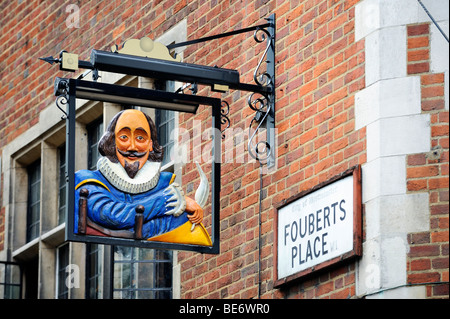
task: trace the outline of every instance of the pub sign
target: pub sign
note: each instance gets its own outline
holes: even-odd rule
[[[56,78],[54,89],[57,107],[64,112],[66,121],[66,177],[67,181],[66,196],[66,241],[131,246],[146,248],[185,250],[215,254],[219,253],[219,224],[220,214],[219,205],[220,183],[221,133],[221,100],[215,98],[98,82],[98,70],[168,80],[176,80],[175,76],[183,76],[183,70],[191,70],[201,74],[205,72],[212,76],[239,78],[235,70],[198,66],[181,63],[178,57],[173,58],[166,46],[145,38],[128,40],[120,51],[116,46],[112,52],[91,50],[91,62],[78,61],[78,66],[67,65],[67,61],[79,59],[77,55],[68,55],[63,50],[59,61],[50,57],[42,59],[50,63],[59,62],[62,70],[76,71],[79,65],[93,70],[93,81],[83,81],[84,73],[76,79]],[[161,163],[165,155],[163,147],[158,142],[157,130],[154,120],[143,109],[150,108],[168,110],[195,114],[200,104],[211,108],[211,179],[204,173],[200,164],[196,163],[200,181],[194,196],[185,196],[182,185],[177,184],[175,174],[161,169]],[[75,170],[76,146],[76,99],[113,103],[121,105],[125,108],[113,117],[98,144],[100,156],[95,170]],[[205,225],[205,216],[208,221]]]

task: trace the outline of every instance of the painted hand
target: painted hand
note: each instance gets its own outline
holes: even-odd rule
[[[185,211],[186,205],[185,196],[184,198],[184,193],[177,183],[173,183],[167,187],[167,188],[164,192],[165,198],[164,196],[165,205],[168,210],[165,214],[168,215],[173,215],[177,217],[181,215]]]
[[[196,202],[192,199],[188,197],[185,197],[186,203],[186,211],[188,214],[188,219],[194,224],[198,224],[202,222],[203,218],[203,210],[197,202]]]

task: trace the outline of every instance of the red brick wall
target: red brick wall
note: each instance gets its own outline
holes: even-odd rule
[[[418,24],[408,26],[407,30],[408,64],[407,70],[409,75],[419,75],[421,79],[421,97],[422,113],[430,114],[431,122],[431,142],[432,152],[416,154],[407,156],[407,188],[409,192],[421,192],[428,191],[430,198],[430,231],[410,234],[408,238],[410,249],[408,256],[408,283],[414,284],[434,282],[446,282],[446,284],[427,286],[427,297],[448,297],[449,291],[448,287],[449,275],[449,191],[449,112],[444,109],[444,73],[430,73],[430,24]]]
[[[354,4],[358,1],[283,1],[254,1],[245,3],[237,2],[228,7],[222,3],[222,10],[211,8],[209,3],[202,5],[196,13],[188,18],[189,35],[193,38],[218,33],[216,16],[231,27],[245,27],[259,23],[270,13],[276,13],[276,119],[278,154],[277,170],[264,176],[264,187],[261,218],[262,222],[262,298],[347,298],[355,296],[355,264],[346,265],[314,276],[292,286],[281,289],[273,289],[274,245],[274,205],[304,190],[312,187],[357,164],[363,164],[366,160],[365,129],[354,131],[354,94],[364,87],[364,41],[354,42]],[[222,163],[221,222],[221,253],[218,257],[187,252],[180,252],[182,296],[189,298],[207,297],[218,298],[255,298],[258,293],[258,235],[259,163]],[[227,40],[215,40],[211,46],[200,45],[189,48],[184,52],[187,62],[195,61],[224,67],[237,68],[241,74],[241,81],[251,83],[254,69],[263,46],[257,46],[250,34]],[[231,105],[231,128],[239,127],[246,130],[253,115],[246,103],[249,94],[242,92],[232,92],[223,96]],[[181,125],[188,129],[192,126],[192,118],[182,117]],[[207,109],[201,109],[198,116],[206,118],[211,112]],[[195,165],[187,165],[184,174],[195,170]],[[192,189],[196,189],[200,181],[196,180]],[[207,218],[205,224],[209,226]]]

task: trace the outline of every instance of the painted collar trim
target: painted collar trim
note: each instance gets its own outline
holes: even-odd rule
[[[114,163],[105,157],[101,157],[97,163],[97,168],[112,185],[123,192],[132,193],[132,194],[146,192],[154,188],[157,184],[159,180],[161,163],[156,162],[151,162],[147,161],[145,165],[139,170],[134,178],[130,178],[120,163]]]

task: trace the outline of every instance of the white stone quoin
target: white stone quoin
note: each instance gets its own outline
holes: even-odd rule
[[[370,298],[426,298],[425,286],[410,287],[407,284],[407,255],[409,248],[407,241],[407,233],[425,231],[429,230],[429,193],[406,194],[406,155],[411,154],[429,152],[431,148],[430,116],[421,112],[421,100],[420,77],[407,75],[407,40],[406,25],[416,23],[431,21],[416,0],[364,0],[357,5],[355,11],[355,41],[365,39],[365,64],[366,88],[355,95],[355,129],[366,127],[367,147],[367,163],[362,166],[363,180],[363,203],[365,207],[366,220],[365,224],[366,240],[363,246],[363,256],[357,265],[356,292],[358,296]],[[448,110],[448,45],[432,24],[431,29],[431,72],[445,72],[445,105]],[[423,0],[424,4],[448,34],[448,1],[432,0]]]

